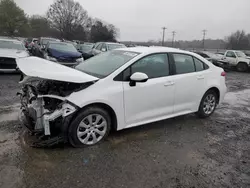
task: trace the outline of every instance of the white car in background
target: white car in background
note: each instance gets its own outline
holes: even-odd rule
[[[92,52],[91,52],[94,56],[104,52],[110,51],[116,49],[122,48],[126,48],[126,46],[125,45],[120,43],[104,42],[99,42],[95,44],[92,49]]]
[[[16,39],[0,38],[0,72],[16,72],[17,70],[17,68],[16,59],[25,57],[29,56],[29,54],[24,46],[22,42]]]
[[[21,97],[22,111],[22,122],[32,131],[38,133],[39,131],[47,137],[46,143],[57,143],[60,141],[69,142],[76,147],[97,144],[107,136],[111,129],[116,130],[120,130],[186,114],[197,112],[200,117],[208,117],[213,113],[216,107],[223,99],[226,92],[225,77],[225,73],[223,69],[215,66],[204,58],[194,53],[171,48],[149,47],[137,47],[133,48],[127,48],[110,51],[91,58],[80,64],[74,69],[42,59],[34,57],[24,58],[18,60],[18,65],[20,69],[26,76],[22,82],[23,88],[20,93]],[[38,83],[32,86],[30,84],[35,79],[41,79]],[[44,144],[44,136],[42,142]]]

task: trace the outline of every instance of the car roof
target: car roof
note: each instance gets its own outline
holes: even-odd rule
[[[130,48],[125,48],[115,49],[118,50],[123,50],[131,52],[144,53],[148,54],[152,53],[167,52],[185,53],[188,54],[194,54],[194,53],[187,51],[181,50],[176,48],[162,47],[128,47]]]

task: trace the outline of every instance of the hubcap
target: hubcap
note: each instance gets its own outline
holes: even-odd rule
[[[77,136],[78,138],[83,144],[90,145],[96,144],[98,142],[103,138],[106,132],[107,128],[107,122],[105,118],[102,115],[98,114],[92,114],[87,116],[80,122],[80,123],[77,130]]]
[[[213,111],[215,109],[216,103],[216,99],[214,95],[210,94],[205,98],[203,105],[203,109],[205,114],[210,115]]]

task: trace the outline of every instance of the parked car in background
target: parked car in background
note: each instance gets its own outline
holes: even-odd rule
[[[36,38],[32,38],[31,42],[28,44],[27,48],[31,53],[32,51],[33,46],[34,48],[35,43],[37,43],[38,39]]]
[[[71,41],[63,39],[62,42],[69,43],[73,45],[73,47],[74,45],[76,49],[77,47],[77,42],[73,41]]]
[[[194,53],[198,54],[204,58],[211,62],[215,65],[223,68],[228,68],[229,64],[228,62],[222,60],[223,55],[222,57],[222,55],[218,55],[218,54],[206,51],[198,51]]]
[[[250,59],[248,59],[248,57],[241,51],[230,50],[226,51],[222,59],[223,60],[229,63],[229,66],[234,67],[239,71],[242,72],[246,72],[248,69],[250,65]]]
[[[60,42],[60,40],[55,38],[44,37],[40,37],[38,40],[38,45],[42,46],[40,47],[44,49],[46,46],[48,42],[54,42],[52,41]]]
[[[32,55],[39,57],[43,57],[45,48],[48,42],[54,42],[52,41],[59,42],[60,42],[60,40],[55,38],[44,37],[40,37],[37,42],[37,43],[34,44],[32,49],[31,50]]]
[[[21,41],[14,39],[0,39],[0,72],[16,72],[17,70],[17,68],[16,59],[25,57],[29,56],[29,53],[27,52],[25,47]]]
[[[118,43],[104,42],[98,42],[100,43],[95,43],[97,44],[93,47],[92,52],[93,55],[97,55],[103,52],[104,52],[120,48],[125,48],[127,47],[123,44]]]
[[[222,102],[226,92],[225,77],[225,73],[223,69],[215,66],[211,63],[197,54],[172,48],[158,47],[144,48],[146,47],[137,47],[135,48],[127,48],[112,50],[89,59],[85,62],[78,65],[75,69],[67,67],[38,58],[34,57],[25,58],[18,61],[18,65],[21,71],[31,79],[34,77],[43,79],[40,84],[32,85],[25,80],[21,81],[23,88],[21,92],[21,101],[28,101],[27,103],[21,102],[22,113],[21,118],[30,131],[46,135],[48,139],[48,143],[61,141],[65,142],[69,141],[73,146],[77,147],[97,144],[109,135],[110,130],[120,130],[137,126],[161,120],[195,112],[201,117],[209,117],[214,111],[217,105]],[[45,116],[42,112],[46,112]]]
[[[92,49],[94,45],[93,43],[86,43],[82,44],[77,44],[77,49],[81,54],[82,52],[82,56],[84,60],[88,59],[92,57],[93,57],[92,50]]]
[[[26,44],[24,44],[27,49],[28,47],[28,45],[32,42],[32,38],[29,38],[25,39],[24,43]]]
[[[59,63],[66,66],[73,66],[78,65],[78,64],[83,62],[82,54],[76,50],[76,49],[73,44],[64,42],[58,42],[52,41],[54,42],[48,42],[44,51],[44,58],[51,61]]]

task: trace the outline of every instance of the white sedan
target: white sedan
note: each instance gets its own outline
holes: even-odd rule
[[[146,47],[137,47],[133,48],[118,49],[101,54],[86,61],[80,64],[74,69],[42,59],[31,57],[19,59],[17,63],[20,69],[26,76],[22,82],[23,88],[20,93],[23,113],[22,122],[32,131],[39,132],[44,135],[42,142],[47,139],[48,143],[58,142],[59,140],[68,141],[75,147],[97,144],[105,138],[109,133],[111,129],[116,130],[120,130],[182,115],[196,112],[201,117],[208,117],[213,113],[216,107],[223,99],[226,93],[225,76],[224,70],[214,65],[200,56],[193,53],[172,48]],[[39,79],[38,84],[33,85],[29,84],[35,79]]]

